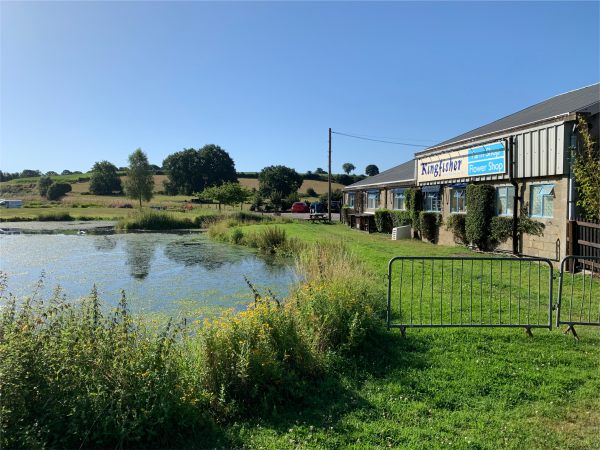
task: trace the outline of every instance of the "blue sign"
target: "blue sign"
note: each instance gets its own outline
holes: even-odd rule
[[[479,176],[497,174],[502,174],[506,172],[506,153],[503,143],[496,143],[488,145],[472,148],[468,150],[468,176]]]

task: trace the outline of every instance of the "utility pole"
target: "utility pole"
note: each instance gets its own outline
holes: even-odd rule
[[[331,148],[332,140],[331,142],[332,131],[330,127],[329,130],[329,139],[328,162],[328,215],[328,219],[330,223],[331,221],[331,198],[332,194],[331,185],[332,174],[331,163]]]

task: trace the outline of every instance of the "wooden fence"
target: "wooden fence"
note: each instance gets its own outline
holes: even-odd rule
[[[581,257],[581,263],[586,269],[595,271],[600,273],[600,263],[583,259],[586,257],[600,257],[600,224],[579,219],[574,221],[568,221],[567,243],[568,255],[577,255]]]

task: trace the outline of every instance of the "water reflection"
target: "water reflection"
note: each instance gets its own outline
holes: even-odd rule
[[[94,245],[97,251],[105,251],[114,250],[117,244],[116,240],[113,236],[106,235],[94,236]]]
[[[129,268],[130,275],[134,278],[142,280],[146,278],[150,272],[150,268],[154,255],[156,247],[156,243],[151,241],[144,241],[132,236],[132,239],[127,239],[125,243],[125,248],[127,256],[127,264]]]
[[[45,234],[0,235],[0,270],[8,274],[7,290],[20,298],[30,295],[42,271],[46,272],[45,285],[40,295],[51,296],[53,286],[62,286],[69,300],[88,295],[92,285],[97,286],[103,299],[112,305],[119,301],[121,288],[125,290],[133,308],[139,311],[150,311],[173,315],[182,314],[188,317],[200,317],[207,311],[230,307],[242,308],[254,298],[244,280],[246,276],[261,293],[270,289],[280,298],[285,297],[289,285],[298,280],[289,261],[261,256],[246,248],[227,245],[209,240],[205,235],[184,235],[169,233],[131,233],[106,235]]]
[[[181,264],[186,267],[200,266],[209,271],[215,270],[227,263],[235,263],[242,259],[240,255],[233,252],[228,252],[223,248],[216,250],[210,247],[210,243],[199,241],[190,241],[180,240],[167,243],[165,247],[165,256],[172,261]]]

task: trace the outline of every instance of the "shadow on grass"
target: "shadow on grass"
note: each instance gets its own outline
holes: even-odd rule
[[[333,367],[326,376],[312,385],[306,386],[301,398],[291,403],[283,403],[273,407],[272,411],[263,411],[243,422],[247,428],[264,427],[271,429],[278,434],[286,433],[290,428],[295,426],[325,429],[336,425],[343,416],[355,410],[369,411],[376,408],[365,399],[356,393],[367,379],[387,377],[391,372],[395,374],[399,383],[403,383],[403,372],[426,367],[426,356],[429,346],[427,340],[419,337],[410,340],[402,338],[399,333],[390,333],[381,328],[367,338],[361,346],[353,351],[351,355],[346,355],[333,362]],[[244,440],[233,431],[229,436],[229,445],[244,446]]]

